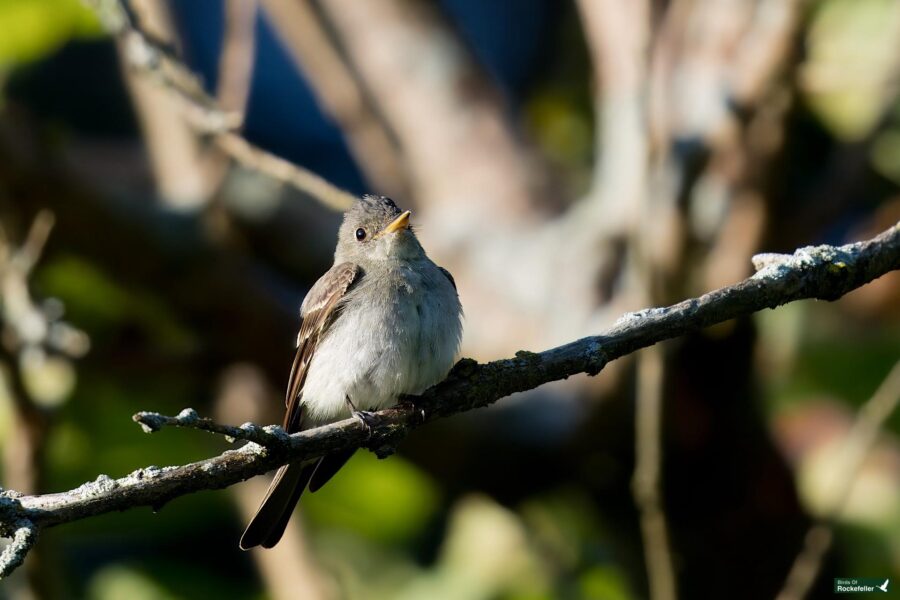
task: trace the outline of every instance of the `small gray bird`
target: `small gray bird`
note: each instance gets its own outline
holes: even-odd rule
[[[297,350],[289,378],[283,427],[289,434],[356,415],[366,423],[368,412],[393,405],[401,395],[416,395],[445,378],[452,366],[460,343],[462,310],[452,275],[429,259],[409,225],[410,211],[403,212],[387,197],[366,195],[346,213],[338,235],[334,266],[314,284],[302,304]],[[245,550],[259,545],[271,549],[280,539],[305,487],[314,492],[327,482],[350,458],[354,451],[334,453],[312,461],[291,463],[280,468],[257,512],[241,538],[240,547]]]

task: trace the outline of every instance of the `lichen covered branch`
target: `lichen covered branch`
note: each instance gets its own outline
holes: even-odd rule
[[[9,527],[11,534],[11,541],[7,547],[0,553],[0,579],[5,578],[23,563],[28,552],[34,545],[37,539],[38,530],[32,522],[27,519],[17,519],[11,523]]]
[[[266,472],[289,461],[320,456],[336,450],[365,447],[385,455],[413,428],[431,421],[490,404],[506,396],[581,373],[596,375],[607,363],[658,342],[725,321],[798,300],[813,298],[832,300],[900,267],[900,223],[871,240],[839,247],[825,246],[805,248],[771,261],[755,275],[736,284],[663,308],[652,308],[623,316],[609,331],[538,353],[519,351],[515,357],[479,364],[469,359],[460,360],[447,379],[413,400],[377,413],[370,433],[358,420],[350,419],[283,437],[273,429],[224,427],[198,417],[192,410],[175,417],[145,414],[136,419],[152,430],[164,425],[188,426],[246,439],[265,434],[244,446],[209,459],[180,466],[143,468],[117,480],[104,475],[69,492],[19,497],[7,495],[0,509],[0,524],[9,534],[23,518],[39,529],[101,514],[142,506],[159,507],[174,498],[197,491],[222,488]]]
[[[231,441],[239,439],[249,441],[265,447],[276,445],[285,445],[288,439],[288,434],[278,426],[270,426],[262,427],[248,422],[238,427],[219,424],[208,418],[201,418],[194,409],[188,408],[183,410],[175,417],[162,415],[158,413],[142,411],[132,416],[133,420],[140,425],[145,432],[150,433],[158,431],[164,427],[175,427],[192,428],[222,435]]]

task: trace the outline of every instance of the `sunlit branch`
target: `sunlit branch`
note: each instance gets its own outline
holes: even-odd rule
[[[648,309],[625,315],[608,331],[538,353],[520,351],[514,357],[481,364],[467,358],[459,361],[447,379],[416,398],[376,414],[371,430],[354,418],[282,437],[274,433],[265,447],[253,442],[211,458],[180,466],[143,468],[117,480],[101,474],[96,480],[66,492],[21,497],[7,493],[0,507],[0,529],[10,536],[25,519],[38,529],[139,506],[160,507],[173,498],[202,490],[224,488],[294,460],[317,457],[338,450],[365,447],[386,456],[413,429],[433,420],[489,405],[506,396],[581,373],[596,375],[611,361],[657,343],[722,322],[802,299],[835,299],[891,271],[900,269],[900,223],[872,239],[840,247],[822,246],[805,248],[769,261],[759,272],[743,281],[667,307]],[[174,417],[174,424],[196,423],[193,412],[182,412],[182,418]],[[216,426],[217,433],[240,429]],[[169,418],[160,417],[162,424],[169,423]]]

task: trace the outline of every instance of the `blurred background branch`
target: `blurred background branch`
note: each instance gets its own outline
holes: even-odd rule
[[[263,6],[270,21],[299,68],[309,80],[320,105],[340,126],[356,159],[375,189],[383,190],[386,195],[409,196],[409,185],[399,160],[397,144],[372,98],[362,83],[358,74],[342,53],[316,2],[292,2],[288,0],[264,0]]]
[[[873,396],[860,408],[855,422],[843,444],[844,448],[840,454],[841,461],[831,472],[830,492],[818,517],[820,521],[807,532],[803,548],[792,566],[783,589],[777,597],[778,600],[801,600],[807,597],[821,568],[824,557],[833,544],[834,534],[829,522],[834,520],[845,506],[856,482],[856,478],[864,462],[881,433],[885,423],[900,403],[900,361],[894,366]]]
[[[350,195],[311,172],[252,145],[232,131],[242,123],[247,91],[240,88],[248,83],[246,70],[252,63],[252,34],[255,4],[231,9],[230,41],[222,58],[223,76],[218,101],[207,94],[194,74],[173,53],[168,46],[174,46],[172,27],[163,0],[138,0],[134,10],[142,19],[141,24],[133,22],[127,10],[118,2],[92,2],[109,31],[119,37],[119,51],[155,167],[162,197],[183,208],[190,208],[207,202],[214,193],[220,179],[221,167],[212,162],[199,135],[210,135],[216,148],[247,167],[264,173],[279,181],[292,185],[335,210],[345,210],[353,200]]]
[[[636,402],[636,463],[633,484],[635,501],[641,513],[641,529],[644,540],[645,559],[651,598],[673,600],[677,597],[673,562],[660,486],[663,463],[662,451],[663,375],[663,348],[658,346],[643,351],[638,359]]]
[[[23,494],[38,494],[44,487],[44,455],[53,414],[60,404],[66,400],[74,387],[74,371],[70,361],[85,354],[90,346],[86,334],[62,320],[62,308],[58,302],[37,303],[31,295],[30,279],[48,241],[54,222],[53,214],[43,210],[36,215],[20,245],[15,245],[4,229],[0,228],[0,306],[2,310],[2,332],[0,336],[0,353],[2,357],[3,397],[12,407],[10,435],[3,446],[3,486]],[[26,518],[10,524],[10,543],[0,561],[4,577],[23,561],[34,542],[37,532]],[[42,560],[33,555],[24,581],[13,581],[14,594],[19,597],[41,597],[50,593],[53,588],[41,575]]]

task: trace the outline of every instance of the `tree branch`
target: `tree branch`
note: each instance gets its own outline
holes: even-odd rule
[[[84,0],[96,12],[104,28],[124,44],[123,58],[130,67],[156,83],[176,101],[187,124],[199,135],[208,135],[220,150],[246,168],[257,171],[295,188],[334,210],[343,211],[351,206],[355,198],[351,194],[304,168],[255,146],[233,131],[242,125],[244,116],[242,111],[223,110],[217,100],[206,93],[196,75],[170,49],[156,40],[131,19],[119,0]]]
[[[658,342],[725,321],[802,299],[835,299],[891,271],[900,269],[900,222],[873,239],[840,247],[824,246],[803,248],[778,260],[772,260],[755,275],[736,284],[665,308],[653,308],[625,315],[605,334],[588,337],[539,353],[520,351],[515,357],[482,364],[463,358],[445,380],[414,400],[377,413],[371,436],[357,419],[349,419],[282,438],[274,434],[266,448],[254,442],[209,459],[180,466],[143,468],[116,480],[104,475],[69,492],[19,497],[7,493],[5,502],[0,502],[0,532],[10,536],[24,518],[39,529],[110,512],[141,506],[158,508],[173,498],[202,490],[224,488],[294,460],[317,457],[338,450],[367,447],[384,456],[414,428],[434,420],[488,405],[503,397],[581,373],[596,375],[611,361]]]
[[[240,114],[240,123],[244,122],[252,81],[255,56],[255,38],[257,11],[257,0],[228,0],[225,4],[225,26],[219,63],[219,79],[216,91],[216,100],[223,111]]]
[[[12,541],[3,551],[0,555],[0,579],[5,578],[24,562],[25,557],[37,540],[38,529],[32,522],[27,519],[18,519],[9,526],[11,533]]]
[[[133,420],[140,425],[146,433],[156,432],[166,426],[192,428],[225,436],[230,442],[239,439],[249,441],[265,447],[283,445],[288,441],[288,434],[277,425],[262,427],[249,422],[237,427],[219,424],[208,418],[201,418],[194,409],[186,408],[174,417],[162,415],[158,413],[141,411],[133,416]]]

